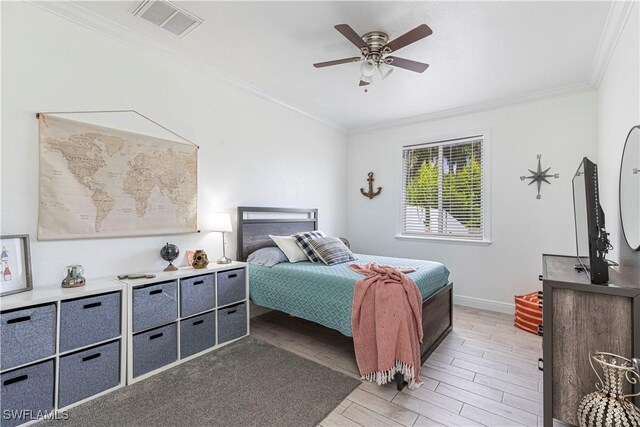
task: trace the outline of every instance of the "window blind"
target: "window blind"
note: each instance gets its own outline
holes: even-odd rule
[[[485,240],[484,209],[483,139],[481,135],[467,138],[403,147],[403,185],[401,205],[402,219],[402,234],[410,236],[426,236],[455,239]]]

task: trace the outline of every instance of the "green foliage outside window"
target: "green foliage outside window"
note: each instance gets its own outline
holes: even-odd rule
[[[448,172],[442,171],[442,208],[450,214],[471,231],[482,229],[482,164],[475,156],[470,156],[462,167],[458,166],[454,172],[454,167],[450,163]],[[406,194],[408,205],[425,209],[425,225],[429,227],[429,209],[437,209],[439,204],[439,164],[428,159],[433,149],[429,148],[429,152],[423,153],[411,153],[412,157],[409,161],[409,167],[414,171],[408,176],[414,176],[406,183]],[[417,159],[423,160],[418,169]]]

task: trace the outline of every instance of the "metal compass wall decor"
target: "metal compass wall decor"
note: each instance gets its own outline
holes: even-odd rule
[[[547,174],[551,168],[548,168],[542,171],[541,163],[541,159],[542,155],[538,153],[537,157],[538,161],[537,170],[535,171],[528,169],[528,171],[533,175],[529,176],[520,176],[521,182],[528,178],[530,181],[529,186],[536,182],[538,195],[537,193],[536,199],[541,199],[541,186],[543,182],[551,184],[546,178],[559,178],[559,173],[551,174]]]

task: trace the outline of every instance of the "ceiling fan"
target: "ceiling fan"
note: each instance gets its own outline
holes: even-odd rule
[[[317,68],[320,68],[347,63],[364,61],[361,66],[361,74],[359,86],[365,86],[370,84],[377,68],[383,80],[393,71],[393,67],[403,68],[414,72],[422,73],[430,66],[424,63],[388,55],[406,46],[432,34],[431,28],[427,24],[422,24],[399,37],[389,42],[389,38],[386,33],[379,31],[368,32],[361,37],[347,24],[338,24],[333,27],[352,43],[360,49],[360,56],[312,64]]]

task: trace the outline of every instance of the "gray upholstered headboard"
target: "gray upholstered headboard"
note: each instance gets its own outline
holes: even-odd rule
[[[268,235],[289,235],[304,231],[310,231],[317,230],[318,222],[318,209],[283,208],[269,207],[238,207],[237,257],[238,261],[245,261],[252,252],[262,248],[276,246],[274,242],[270,239]]]

